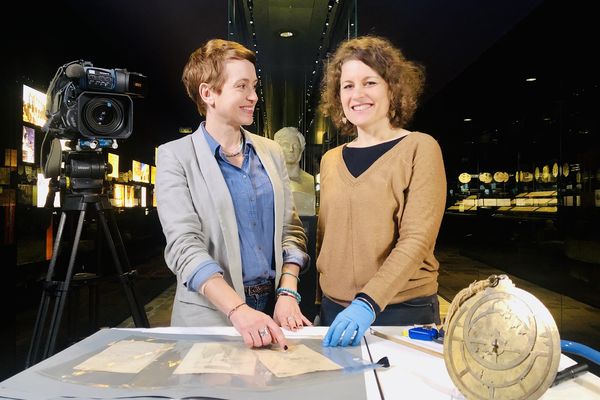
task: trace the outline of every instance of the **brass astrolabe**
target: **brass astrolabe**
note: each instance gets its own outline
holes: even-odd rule
[[[453,382],[467,399],[538,399],[550,387],[557,373],[560,357],[560,338],[556,324],[546,307],[535,297],[526,291],[517,288],[506,275],[494,276],[486,280],[475,282],[457,294],[452,303],[445,321],[444,358],[447,369]]]
[[[483,172],[479,174],[479,179],[481,183],[487,184],[492,183],[493,179],[492,174],[489,172]]]
[[[471,175],[468,173],[464,172],[460,174],[458,178],[459,182],[463,183],[464,184],[469,183],[471,180]]]
[[[509,174],[506,172],[498,171],[494,173],[493,177],[494,181],[498,182],[499,183],[503,183],[508,182],[509,178]]]

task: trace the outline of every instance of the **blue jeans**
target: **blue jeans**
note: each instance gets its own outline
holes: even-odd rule
[[[372,325],[375,326],[394,326],[423,325],[433,323],[440,324],[439,303],[437,295],[428,296],[412,299],[402,303],[388,305],[383,312],[380,313]],[[329,326],[333,322],[335,318],[345,307],[323,296],[321,304],[320,315],[320,324],[324,326]]]
[[[252,308],[256,310],[260,311],[270,316],[274,315],[273,314],[275,301],[274,300],[275,296],[274,293],[263,293],[265,294],[253,295],[246,295],[246,304]]]

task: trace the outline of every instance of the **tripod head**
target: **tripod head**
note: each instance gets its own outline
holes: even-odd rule
[[[105,162],[104,155],[102,151],[104,147],[117,148],[116,140],[109,139],[95,140],[73,140],[68,144],[76,150],[62,149],[60,140],[55,138],[52,142],[49,153],[43,168],[45,176],[52,178],[50,182],[48,195],[46,201],[46,206],[51,208],[56,192],[60,191],[64,194],[103,194],[106,185],[105,175],[112,172],[112,165]]]

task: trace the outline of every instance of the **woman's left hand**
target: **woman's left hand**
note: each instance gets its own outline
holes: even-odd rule
[[[276,302],[273,318],[275,322],[283,328],[293,331],[295,331],[305,326],[312,326],[312,324],[301,312],[299,305],[294,297],[282,295],[279,295]]]

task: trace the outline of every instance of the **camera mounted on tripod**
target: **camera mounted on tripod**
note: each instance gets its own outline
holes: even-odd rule
[[[40,163],[46,178],[66,177],[60,181],[67,188],[76,190],[101,189],[105,173],[110,172],[110,166],[105,163],[101,152],[103,148],[118,148],[117,140],[127,139],[133,131],[133,97],[143,98],[147,91],[147,79],[144,75],[122,69],[97,68],[89,61],[78,60],[65,64],[58,69],[48,88],[46,113],[48,120],[42,129],[45,133],[44,144],[48,138],[52,139],[49,152],[44,157],[43,146]],[[71,150],[62,152],[60,140],[68,140]],[[64,161],[64,170],[60,169]]]

